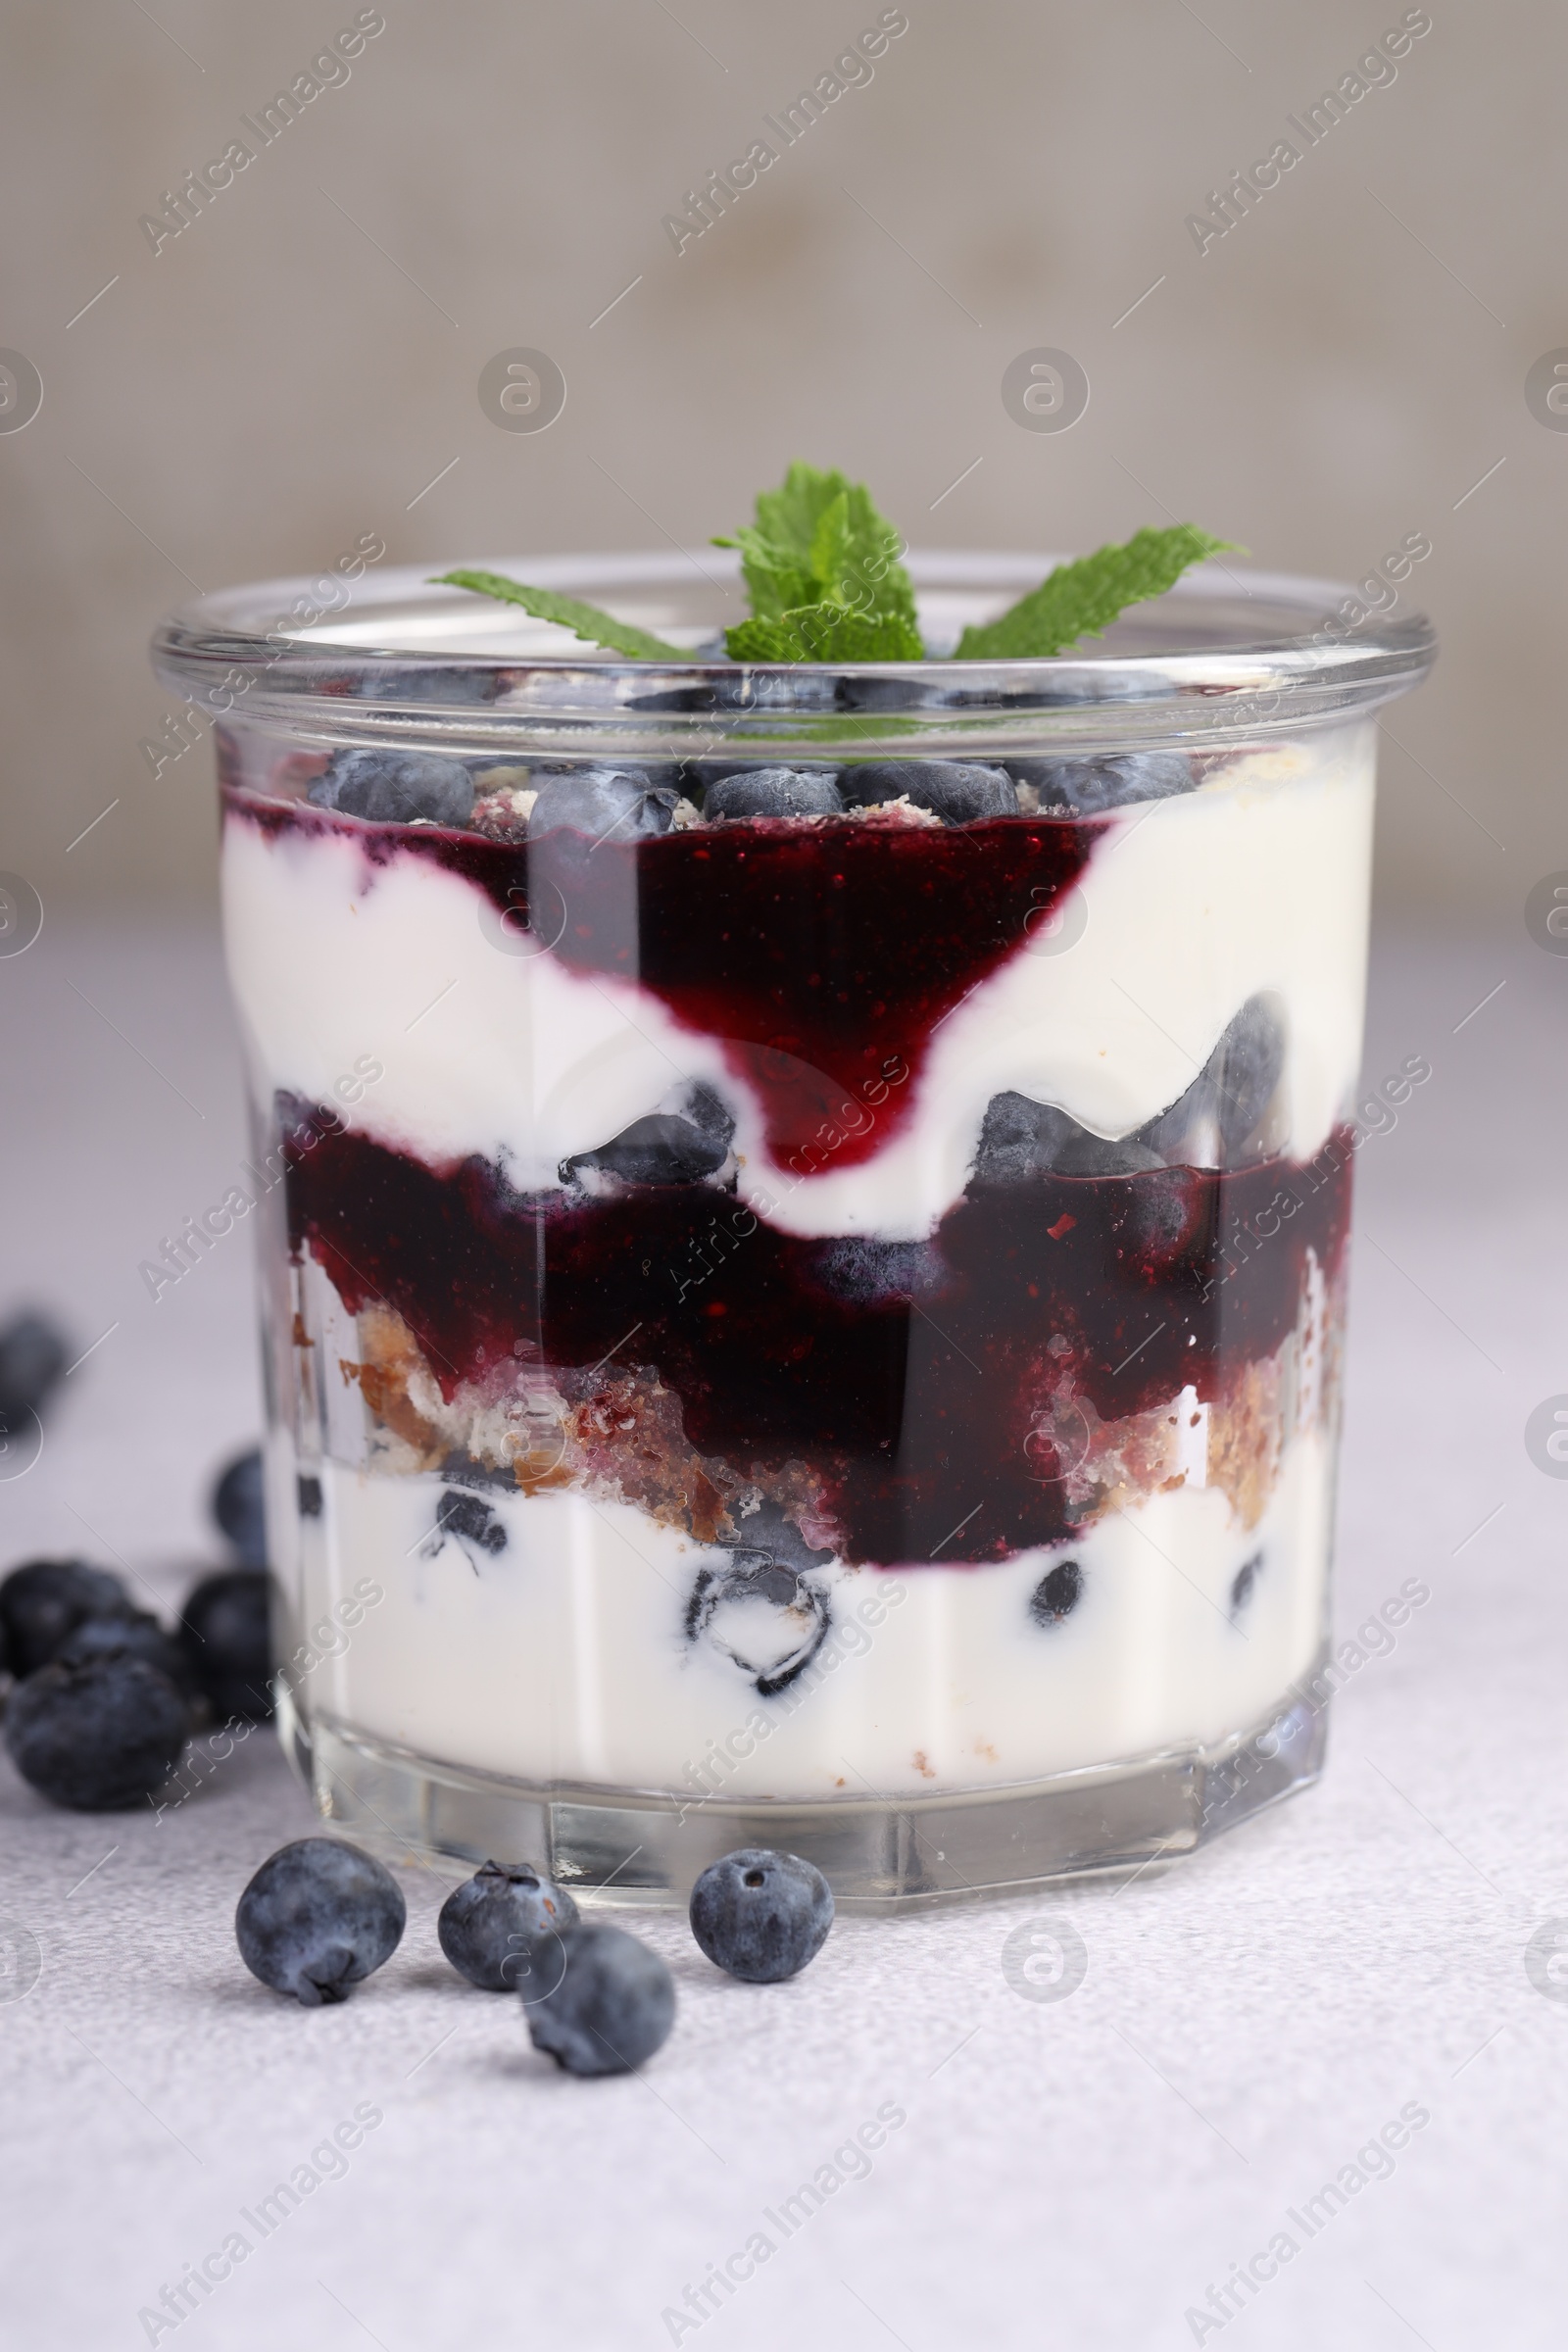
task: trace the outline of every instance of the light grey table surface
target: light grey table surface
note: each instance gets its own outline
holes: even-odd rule
[[[257,1862],[311,1819],[269,1735],[258,1735],[170,1813],[87,1818],[48,1810],[0,1764],[1,1912],[42,1954],[36,1984],[2,2005],[6,2344],[30,2352],[133,2346],[466,2352],[473,2346],[937,2347],[1257,2347],[1517,2352],[1563,2344],[1561,2121],[1568,2084],[1568,2003],[1532,1988],[1525,1947],[1568,1903],[1563,1541],[1568,1489],[1533,1466],[1522,1436],[1531,1408],[1568,1385],[1562,1189],[1566,962],[1539,953],[1521,929],[1510,939],[1386,948],[1375,965],[1367,1077],[1424,1053],[1434,1077],[1361,1154],[1338,1617],[1347,1632],[1414,1574],[1433,1597],[1340,1697],[1324,1783],[1176,1870],[977,1911],[841,1925],[801,1981],[762,1992],[720,1978],[672,1918],[645,1926],[678,1977],[677,2030],[641,2078],[579,2084],[532,2054],[515,2005],[465,1987],[435,1946],[437,1886],[409,1874],[410,1929],[393,1962],[340,2009],[298,2012],[251,1981],[232,1945],[233,1901]],[[0,970],[6,1103],[0,1307],[29,1298],[57,1308],[83,1349],[35,1468],[0,1486],[0,1565],[43,1548],[122,1561],[172,1599],[210,1547],[201,1503],[211,1466],[258,1426],[247,1240],[233,1237],[155,1307],[135,1270],[182,1215],[220,1196],[244,1148],[232,1036],[215,945],[206,936],[53,929]],[[998,1964],[1008,1932],[1033,1917],[1070,1920],[1090,1957],[1081,1988],[1046,2004],[1015,1995]],[[382,2119],[266,2238],[244,2218],[362,2106]],[[906,2119],[789,2236],[766,2218],[885,2107]],[[1408,2105],[1431,2119],[1310,2235],[1292,2219]],[[138,2315],[236,2230],[252,2250],[175,2329]],[[1283,2230],[1299,2249],[1234,2318],[1203,2329],[1186,2315]],[[700,2324],[672,2323],[686,2290],[762,2230],[776,2250]]]

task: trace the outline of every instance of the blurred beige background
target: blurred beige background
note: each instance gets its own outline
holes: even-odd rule
[[[800,0],[788,11],[711,0],[380,2],[385,28],[191,224],[155,254],[137,221],[356,21],[355,6],[80,0],[70,10],[13,3],[0,122],[12,254],[0,338],[42,374],[42,411],[0,442],[7,704],[0,866],[27,876],[50,908],[159,914],[211,902],[214,830],[205,746],[151,778],[137,748],[167,714],[143,651],[159,613],[201,586],[318,567],[371,529],[396,561],[446,562],[488,551],[694,545],[735,522],[795,453],[861,474],[915,545],[1086,548],[1147,522],[1188,517],[1249,546],[1257,564],[1356,578],[1414,531],[1433,545],[1408,586],[1442,627],[1446,657],[1426,693],[1391,712],[1379,876],[1386,912],[1516,927],[1530,883],[1567,860],[1558,756],[1568,441],[1526,407],[1526,372],[1568,335],[1559,261],[1564,167],[1559,126],[1568,23],[1550,0],[1434,0],[1431,26],[1254,210],[1200,256],[1185,218],[1276,140],[1407,13],[1370,0],[1202,0],[906,2],[907,29],[710,232],[677,254],[660,223],[710,168],[733,159],[882,12],[873,0]],[[1037,344],[1068,349],[1090,375],[1091,407],[1070,433],[1022,431],[999,396],[1007,361]],[[485,361],[519,344],[548,351],[568,379],[566,410],[548,433],[499,431],[475,395]]]

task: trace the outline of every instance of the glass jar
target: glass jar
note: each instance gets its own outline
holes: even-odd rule
[[[714,630],[741,613],[736,574],[633,557],[513,565],[693,650],[689,663],[622,661],[505,606],[371,567],[203,598],[160,632],[159,674],[213,718],[222,790],[225,945],[250,1065],[255,1146],[241,1191],[260,1232],[278,1693],[284,1738],[322,1813],[386,1851],[533,1861],[580,1893],[675,1901],[717,1854],[758,1843],[811,1856],[851,1909],[959,1899],[1180,1853],[1315,1777],[1323,1755],[1328,1590],[1371,846],[1375,708],[1424,675],[1434,647],[1420,618],[1348,619],[1332,586],[1205,568],[1068,659],[760,668],[713,660]],[[927,643],[948,644],[1041,577],[1044,558],[910,558]]]

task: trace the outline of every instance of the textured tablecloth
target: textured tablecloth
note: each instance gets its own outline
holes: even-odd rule
[[[239,1964],[230,1928],[237,1889],[271,1847],[311,1827],[305,1798],[261,1732],[166,1815],[82,1818],[49,1810],[0,1765],[7,1940],[4,2340],[24,2352],[133,2346],[468,2352],[491,2346],[907,2347],[1263,2347],[1513,2352],[1562,2344],[1560,2119],[1568,2083],[1568,2002],[1532,1985],[1526,1947],[1568,1903],[1563,1561],[1568,1487],[1536,1469],[1523,1442],[1530,1409],[1568,1385],[1561,1189],[1565,963],[1539,953],[1522,930],[1506,940],[1387,949],[1376,965],[1367,1077],[1425,1054],[1434,1076],[1360,1154],[1338,1620],[1347,1634],[1412,1575],[1433,1596],[1342,1693],[1324,1784],[1175,1870],[964,1913],[841,1924],[803,1980],[764,1991],[722,1979],[672,1918],[643,1927],[677,1974],[676,2032],[641,2078],[577,2083],[531,2053],[515,2004],[467,1989],[439,1957],[434,1881],[409,1874],[410,1929],[395,1959],[345,2006],[307,2014],[261,1989]],[[59,1310],[83,1349],[35,1468],[0,1487],[0,1561],[68,1548],[123,1565],[172,1598],[210,1548],[201,1500],[212,1464],[258,1427],[247,1239],[231,1237],[155,1307],[135,1271],[182,1216],[220,1197],[244,1150],[231,1026],[209,938],[54,930],[0,968],[7,1127],[0,1306],[30,1297]],[[1068,1920],[1088,1950],[1087,1978],[1067,1999],[1021,1998],[999,1965],[1006,1936],[1031,1918]],[[142,2317],[193,2263],[226,2276],[175,2324]]]

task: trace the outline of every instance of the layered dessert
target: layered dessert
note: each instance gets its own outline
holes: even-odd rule
[[[1431,660],[1424,622],[1330,626],[1332,592],[1212,565],[1222,543],[1181,524],[1049,569],[1013,559],[910,559],[861,487],[798,465],[699,580],[650,558],[358,581],[328,608],[295,583],[206,599],[165,628],[163,674],[216,716],[226,950],[250,1064],[269,1396],[268,1509],[282,1727],[324,1810],[384,1842],[547,1863],[554,1876],[658,1898],[733,1845],[783,1844],[818,1860],[841,1896],[877,1901],[1016,1884],[1190,1844],[1312,1775],[1322,1728],[1294,1702],[1325,1641],[1372,820],[1374,710]]]
[[[299,1530],[299,1561],[279,1561],[308,1630],[368,1575],[385,1594],[311,1676],[310,1709],[400,1749],[524,1783],[802,1797],[996,1786],[1217,1739],[1260,1720],[1311,1664],[1323,1634],[1349,1182],[1340,1129],[1358,1068],[1372,794],[1367,731],[1357,725],[1230,757],[685,768],[473,764],[363,750],[302,756],[259,735],[227,741],[222,888],[230,968],[287,1193],[271,1524]],[[352,812],[402,794],[397,816]]]

